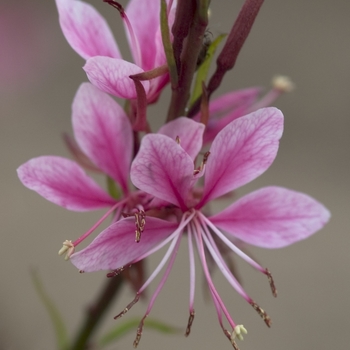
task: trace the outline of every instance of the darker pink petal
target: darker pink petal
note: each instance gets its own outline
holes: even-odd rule
[[[135,242],[135,220],[132,218],[123,219],[114,223],[98,235],[88,247],[72,255],[71,258],[72,263],[80,270],[87,272],[102,270],[113,270],[129,264],[148,252],[150,249],[170,235],[176,228],[178,224],[151,217],[146,217],[145,229],[142,234],[139,244]]]
[[[97,56],[88,59],[83,69],[84,69],[91,83],[103,91],[111,94],[115,96],[127,99],[136,99],[137,96],[135,86],[133,80],[128,76],[144,72],[141,68],[129,62],[119,59],[115,59],[108,57]],[[142,82],[147,95],[149,88],[149,82],[147,81]]]
[[[73,103],[72,110],[73,108],[72,120],[75,137],[80,147],[98,167],[119,183],[125,193],[127,190],[127,185],[133,147],[133,138],[131,125],[124,111],[112,98],[89,83],[83,83],[78,90]]]
[[[167,136],[158,134],[148,134],[142,140],[140,150],[133,162],[131,168],[131,180],[136,187],[156,197],[177,205],[184,210],[186,209],[186,201],[193,184],[193,175],[194,168],[193,161],[186,151],[183,150],[181,146]]]
[[[181,117],[165,124],[159,129],[158,133],[168,136],[174,140],[179,136],[181,147],[190,155],[192,159],[195,159],[201,149],[204,129],[204,124],[196,122],[191,119],[185,117]]]
[[[56,0],[61,28],[64,35],[68,42],[75,51],[85,59],[95,56],[107,56],[117,58],[121,58],[120,52],[107,23],[103,17],[90,5],[82,1],[70,0]]]
[[[216,137],[210,149],[210,155],[206,167],[205,182],[203,198],[199,206],[203,205],[211,199],[221,196],[253,180],[267,170],[275,158],[278,150],[279,140],[282,134],[283,128],[283,115],[277,108],[269,107],[257,111],[235,120],[225,127]]]
[[[114,204],[116,202],[96,184],[75,162],[61,157],[51,156],[41,156],[43,157],[34,158],[19,167],[17,171],[20,179],[23,184],[30,189],[35,191],[46,199],[70,210],[79,211],[86,211],[106,207]]]
[[[247,243],[258,246],[268,248],[280,248],[305,239],[323,227],[328,221],[330,217],[329,211],[320,203],[308,195],[283,188],[277,187],[267,187],[254,192],[242,198],[223,211],[209,218],[212,223],[232,235]]]

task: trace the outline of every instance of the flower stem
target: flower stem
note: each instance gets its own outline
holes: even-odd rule
[[[184,43],[182,48],[183,35],[186,33],[181,33],[181,41],[179,44],[176,37],[174,37],[174,52],[175,58],[179,71],[179,78],[177,87],[173,87],[171,101],[168,112],[168,121],[172,120],[182,115],[185,115],[185,108],[190,96],[190,88],[197,65],[198,56],[202,47],[204,34],[208,23],[208,12],[209,0],[197,0],[191,24],[187,33],[187,39]],[[178,51],[181,47],[182,51],[179,56]],[[176,18],[174,25],[177,23],[178,18]],[[180,56],[180,68],[178,61]],[[178,11],[177,16],[182,12]],[[173,32],[175,34],[174,29]]]
[[[69,350],[84,350],[88,349],[90,340],[93,334],[100,322],[103,317],[105,312],[108,308],[114,299],[117,294],[120,290],[123,283],[123,279],[121,276],[117,276],[108,280],[98,297],[95,303],[90,306],[87,310],[85,320],[81,328],[78,333],[76,338],[68,349]]]

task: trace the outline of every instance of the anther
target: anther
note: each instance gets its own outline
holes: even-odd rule
[[[137,348],[138,345],[140,341],[142,335],[143,325],[144,327],[144,322],[147,316],[148,315],[145,315],[140,322],[138,328],[137,327],[136,337],[133,343],[133,347],[136,348]]]
[[[191,332],[191,328],[194,320],[195,312],[193,309],[190,313],[189,320],[188,318],[188,323],[185,334],[186,337],[189,336],[190,332]]]
[[[277,290],[275,286],[275,284],[271,273],[267,268],[265,271],[266,276],[267,274],[268,279],[271,289],[272,293],[274,297],[277,297]]]
[[[144,230],[146,221],[145,218],[145,214],[144,210],[138,210],[140,211],[134,214],[135,218],[135,224],[136,228],[135,233],[135,242],[138,244],[141,238],[141,235]]]
[[[289,77],[285,76],[275,76],[272,81],[272,84],[275,89],[280,91],[283,92],[291,92],[295,87],[294,83],[293,83]]]
[[[234,341],[235,337],[236,338],[240,340],[243,341],[243,334],[247,334],[248,333],[244,326],[242,325],[237,325],[234,329],[231,335],[231,341]]]
[[[125,266],[123,266],[115,270],[113,270],[113,271],[106,274],[107,279],[108,278],[112,278],[117,276],[122,272],[125,270]]]
[[[65,240],[61,249],[59,250],[58,255],[61,255],[66,254],[64,258],[64,260],[68,261],[70,257],[74,252],[75,248],[71,240]]]
[[[116,319],[120,318],[126,314],[139,300],[140,298],[140,294],[137,293],[135,297],[132,302],[131,302],[124,308],[125,309],[113,318]]]
[[[262,317],[265,323],[268,327],[271,327],[271,324],[272,322],[270,318],[266,312],[256,303],[252,300],[250,302],[251,305],[258,314]]]
[[[203,171],[205,165],[206,165],[208,158],[210,154],[210,152],[209,151],[204,154],[203,159],[201,165],[198,167],[199,168],[194,170],[193,175],[196,175]]]
[[[179,144],[180,146],[181,141],[179,136],[176,136],[175,140],[177,144]]]

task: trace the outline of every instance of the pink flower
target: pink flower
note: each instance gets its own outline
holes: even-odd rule
[[[128,211],[134,209],[137,203],[141,202],[142,195],[138,191],[131,193],[128,186],[130,166],[133,153],[133,136],[130,123],[124,111],[112,98],[89,83],[83,83],[78,90],[74,99],[72,107],[72,123],[76,141],[83,153],[90,159],[93,164],[117,183],[124,195],[119,201],[108,194],[91,178],[85,172],[76,162],[57,156],[43,156],[29,160],[18,168],[18,176],[25,186],[35,191],[48,200],[54,203],[73,211],[88,211],[106,207],[111,208],[103,218],[117,208],[115,220],[119,219],[123,211]],[[68,247],[71,253],[75,246],[81,242],[92,230],[88,232]]]
[[[217,311],[219,322],[225,334],[236,348],[235,338],[242,339],[242,334],[247,332],[244,327],[234,322],[213,283],[208,267],[207,254],[210,254],[229,283],[253,307],[269,327],[271,318],[250,298],[227,266],[220,252],[217,242],[223,242],[230,249],[259,271],[268,276],[274,296],[276,291],[270,272],[258,264],[238,248],[233,242],[239,240],[257,246],[268,248],[279,248],[307,238],[322,227],[329,220],[330,214],[324,206],[307,195],[279,187],[266,187],[245,196],[218,214],[207,217],[202,209],[211,201],[250,182],[267,170],[275,158],[283,128],[283,114],[275,108],[264,108],[235,120],[218,133],[202,163],[198,168],[194,167],[194,161],[201,148],[204,126],[190,119],[180,118],[162,127],[163,134],[149,134],[143,138],[140,149],[131,167],[131,179],[135,186],[154,197],[154,208],[146,213],[146,224],[140,244],[134,244],[133,235],[134,222],[128,218],[114,223],[100,234],[88,247],[71,256],[72,263],[81,270],[87,271],[108,270],[120,270],[142,259],[170,243],[168,250],[159,265],[137,293],[135,298],[117,317],[121,316],[136,303],[140,295],[169,260],[164,275],[151,299],[145,315],[140,323],[134,345],[137,345],[140,339],[144,320],[148,315],[172,268],[182,237],[187,234],[190,255],[189,260],[191,280],[190,289],[189,319],[186,335],[190,334],[190,329],[194,316],[195,273],[194,254],[194,245],[196,245],[211,295]],[[202,189],[194,187],[195,183],[204,175],[204,185]],[[227,330],[223,324],[223,314],[232,328],[232,331]]]
[[[56,0],[61,28],[66,39],[73,49],[87,61],[84,68],[91,83],[103,91],[124,99],[136,99],[137,96],[133,80],[128,77],[166,64],[166,60],[161,38],[159,18],[160,14],[160,2],[156,0],[147,1],[141,0],[131,0],[126,10],[122,14],[131,51],[135,64],[129,62],[122,59],[118,46],[106,21],[91,5],[81,1],[71,0]],[[169,79],[167,73],[163,76],[149,81],[142,82],[149,101],[153,102],[158,97],[160,92]]]

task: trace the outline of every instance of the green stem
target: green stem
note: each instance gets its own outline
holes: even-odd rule
[[[106,285],[102,290],[96,301],[93,305],[88,308],[86,317],[84,322],[81,328],[72,344],[67,350],[84,350],[88,349],[89,343],[90,340],[106,311],[114,299],[116,295],[120,290],[123,283],[123,280],[121,276],[117,276],[107,281]]]

